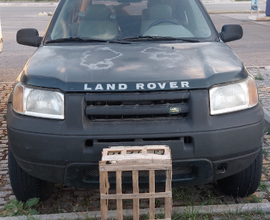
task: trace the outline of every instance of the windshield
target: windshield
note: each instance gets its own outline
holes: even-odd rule
[[[46,36],[46,42],[57,42],[71,40],[98,40],[102,41],[115,40],[135,41],[136,40],[156,40],[189,39],[191,43],[193,39],[207,40],[214,39],[215,31],[209,18],[203,10],[197,0],[150,0],[146,1],[134,0],[83,0],[61,0]]]

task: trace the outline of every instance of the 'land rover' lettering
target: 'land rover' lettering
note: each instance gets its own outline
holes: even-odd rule
[[[107,84],[107,88],[108,92],[110,90],[115,90],[115,84]]]
[[[119,90],[127,90],[128,86],[127,88],[127,84],[119,84],[118,87]]]
[[[171,89],[175,89],[178,88],[177,82],[170,82],[170,87]]]
[[[187,81],[181,81],[179,82],[170,82],[152,83],[154,82],[148,83],[118,83],[120,84],[112,83],[108,84],[102,83],[94,84],[84,84],[84,90],[87,91],[121,91],[128,90],[126,91],[146,90],[172,90],[184,88],[189,88],[189,82]]]
[[[103,90],[103,88],[101,84],[97,84],[95,88],[95,90]]]

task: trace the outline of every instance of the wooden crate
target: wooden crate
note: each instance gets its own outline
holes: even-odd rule
[[[164,205],[165,219],[167,220],[171,219],[172,205],[172,192],[171,188],[172,174],[171,152],[169,147],[164,145],[159,145],[153,146],[145,146],[113,147],[103,149],[102,155],[102,159],[99,163],[100,185],[100,197],[101,219],[103,220],[107,219],[108,204],[108,200],[112,199],[117,201],[117,219],[119,220],[123,219],[123,206],[122,199],[133,199],[133,220],[139,220],[139,199],[149,199],[149,215],[150,219],[155,219],[155,198],[164,198],[165,203]],[[122,194],[122,171],[132,171],[133,194]],[[166,174],[165,192],[155,192],[155,170],[164,170]],[[149,193],[139,193],[139,171],[145,170],[149,171]],[[110,186],[108,176],[108,172],[116,172],[116,194],[109,194],[109,190]]]

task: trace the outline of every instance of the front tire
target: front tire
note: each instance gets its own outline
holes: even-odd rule
[[[259,185],[261,180],[262,166],[262,148],[259,152],[259,153],[253,163],[247,168],[241,172],[225,178],[217,181],[220,188],[225,194],[235,196],[233,197],[241,196],[239,197],[244,197],[253,194],[257,189]]]
[[[12,152],[11,152],[9,148],[8,153],[8,161],[9,175],[12,189],[15,196],[19,201],[26,202],[28,199],[33,198],[39,198],[41,202],[49,198],[52,193],[54,188],[54,184],[34,177],[25,172],[18,164],[14,157]]]

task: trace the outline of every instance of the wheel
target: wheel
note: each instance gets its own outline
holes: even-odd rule
[[[256,191],[259,185],[261,179],[262,167],[262,148],[253,163],[247,168],[241,172],[225,178],[217,181],[220,188],[225,194],[234,196],[235,197],[239,196],[242,197],[248,196]]]
[[[40,199],[40,201],[43,201],[49,198],[52,193],[54,188],[54,184],[43,180],[41,180],[32,176],[27,173],[19,166],[12,153],[9,148],[8,153],[8,161],[9,175],[12,189],[15,196],[19,201],[25,202],[29,199],[31,198],[35,198],[35,197]]]

